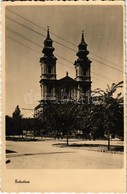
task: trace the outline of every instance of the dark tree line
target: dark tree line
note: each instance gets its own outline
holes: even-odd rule
[[[14,113],[13,111],[12,117],[10,117],[6,115],[6,133],[7,137],[9,135],[23,135],[22,124],[21,125],[22,119],[22,117],[20,109],[18,105],[17,104],[17,108],[16,106]]]
[[[113,83],[111,87],[108,86],[106,91],[101,90],[99,88],[92,92],[91,93],[91,97],[89,100],[86,98],[83,99],[82,103],[79,103],[73,100],[62,103],[55,102],[50,102],[44,105],[44,108],[42,114],[40,114],[39,118],[35,118],[31,119],[23,118],[20,111],[19,106],[17,106],[12,116],[13,117],[6,116],[6,135],[23,135],[23,131],[27,131],[29,130],[33,131],[33,135],[42,136],[50,135],[51,137],[58,138],[62,138],[66,137],[67,141],[67,146],[69,137],[78,137],[79,134],[84,139],[91,139],[91,138],[95,140],[99,138],[100,139],[106,138],[108,141],[108,149],[110,149],[110,139],[116,136],[123,139],[124,135],[124,106],[122,94],[120,93],[115,96],[114,95],[118,88],[120,88],[123,86],[123,82],[119,82],[117,85]]]
[[[123,82],[119,82],[117,85],[113,83],[111,87],[108,86],[106,91],[99,89],[94,90],[96,91],[91,92],[91,98],[88,103],[87,98],[82,101],[84,103],[78,103],[74,101],[65,101],[63,104],[50,102],[44,106],[44,110],[42,115],[40,115],[40,120],[45,123],[46,129],[47,127],[47,132],[54,134],[54,136],[59,138],[60,135],[62,137],[67,136],[67,146],[68,144],[68,138],[73,134],[77,135],[78,131],[82,132],[82,137],[85,139],[89,138],[94,140],[98,138],[101,139],[105,138],[108,139],[108,149],[110,149],[110,139],[116,136],[123,139],[124,133],[124,117],[123,98],[121,93],[117,94],[114,98],[114,94],[119,87],[120,89],[123,85]]]
[[[6,136],[10,136],[11,134],[11,136],[15,135],[22,136],[23,138],[24,134],[26,137],[30,131],[33,135],[40,135],[39,131],[37,130],[40,129],[42,127],[42,123],[36,118],[37,119],[33,118],[24,118],[22,117],[20,109],[18,105],[17,105],[14,112],[13,111],[12,117],[11,117],[7,115],[6,116],[5,120],[6,124]]]

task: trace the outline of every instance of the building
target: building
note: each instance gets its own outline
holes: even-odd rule
[[[44,47],[42,51],[43,55],[40,59],[41,71],[40,81],[41,93],[41,99],[39,104],[35,109],[35,117],[37,117],[43,110],[44,104],[45,104],[49,101],[56,101],[61,103],[64,101],[73,100],[78,101],[83,98],[84,95],[87,96],[91,95],[90,94],[91,86],[91,74],[90,70],[91,62],[88,58],[87,55],[90,53],[87,49],[87,45],[84,39],[84,32],[82,32],[81,42],[78,46],[77,59],[74,63],[75,73],[75,79],[71,78],[68,73],[69,72],[66,72],[66,76],[58,80],[57,77],[56,71],[57,59],[54,55],[53,53],[55,49],[53,46],[53,42],[50,36],[49,27],[47,30],[47,36],[44,42]]]

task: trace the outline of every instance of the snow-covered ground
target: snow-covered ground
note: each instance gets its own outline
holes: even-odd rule
[[[83,149],[83,147],[69,147],[54,145],[65,142],[65,140],[47,140],[45,141],[25,142],[7,141],[6,145],[6,149],[11,151],[9,152],[11,153],[7,153],[7,160],[10,160],[11,162],[7,164],[7,168],[16,169],[116,169],[123,168],[124,156],[124,154],[110,153],[100,152]],[[73,140],[69,143],[75,143],[82,144],[80,143],[101,144],[107,144],[107,141],[87,141]],[[111,144],[114,145],[123,145],[123,142],[119,141],[112,141]],[[13,151],[12,153],[10,152]]]

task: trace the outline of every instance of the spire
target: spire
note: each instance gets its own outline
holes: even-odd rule
[[[66,71],[66,76],[68,76],[68,71]]]
[[[82,31],[81,41],[78,47],[78,50],[77,55],[80,59],[87,58],[87,56],[89,53],[89,51],[87,49],[87,45],[84,39],[84,31]]]
[[[50,49],[51,53],[50,51],[51,55],[55,49],[54,48],[52,44],[53,42],[51,38],[50,39],[49,27],[48,25],[47,30],[47,36],[44,42],[44,49],[42,51],[44,54],[48,52]]]
[[[47,28],[47,38],[45,39],[52,39],[50,38],[49,29],[49,25]]]
[[[81,42],[85,42],[84,39],[84,31],[82,31],[82,37]]]
[[[44,41],[44,47],[42,51],[42,52],[44,55],[45,56],[41,57],[40,62],[43,63],[41,62],[47,60],[47,58],[52,58],[53,61],[56,61],[57,59],[54,55],[53,53],[55,49],[54,50],[53,43],[53,42],[51,38],[50,39],[49,25],[47,28],[47,36],[45,40]]]
[[[82,31],[81,41],[79,45],[78,46],[78,52],[76,54],[78,57],[79,58],[75,61],[74,65],[76,65],[80,63],[81,63],[86,66],[87,63],[88,65],[91,61],[88,59],[87,54],[88,56],[89,52],[87,49],[87,45],[84,39],[84,31]]]

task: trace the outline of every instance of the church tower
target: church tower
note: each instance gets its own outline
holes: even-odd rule
[[[89,95],[90,93],[91,88],[91,84],[90,67],[91,61],[89,60],[87,56],[89,53],[89,51],[87,49],[87,45],[84,39],[84,32],[82,32],[81,42],[78,47],[78,51],[76,55],[78,56],[78,58],[75,62],[74,64],[75,66],[76,74],[76,78],[75,78],[78,83],[77,98],[80,99],[84,94]]]
[[[44,42],[44,47],[42,51],[43,55],[44,53],[43,57],[40,58],[41,68],[41,78],[40,82],[41,90],[41,95],[42,101],[44,100],[48,100],[55,95],[56,91],[55,80],[56,82],[56,62],[57,58],[55,57],[53,53],[55,49],[54,50],[53,43],[53,42],[51,38],[50,39],[49,27],[47,30],[47,36]]]

